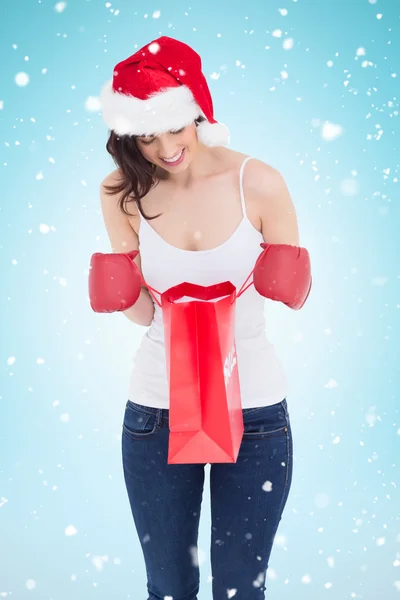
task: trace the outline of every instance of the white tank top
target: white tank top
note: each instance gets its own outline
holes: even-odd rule
[[[141,217],[139,235],[142,272],[147,284],[162,293],[169,288],[185,281],[206,286],[229,280],[239,290],[252,270],[261,251],[260,244],[264,241],[261,233],[255,228],[247,217],[242,181],[244,166],[251,157],[247,157],[241,165],[239,183],[243,217],[237,228],[227,240],[213,249],[196,251],[180,249],[167,243],[154,229],[147,220]],[[235,335],[242,404],[243,408],[260,407],[277,403],[283,400],[287,393],[287,381],[280,362],[271,343],[267,339],[264,309],[266,300],[257,293],[252,285],[236,300],[236,312]],[[162,310],[155,302],[155,311],[152,323],[144,335],[135,356],[129,387],[129,399],[145,406],[169,409],[169,389],[167,377]]]

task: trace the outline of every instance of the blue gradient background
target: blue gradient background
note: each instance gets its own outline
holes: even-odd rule
[[[88,264],[93,251],[111,251],[98,205],[100,181],[115,167],[105,150],[107,131],[94,101],[116,63],[162,33],[189,43],[200,53],[214,99],[216,118],[231,127],[231,147],[257,157],[279,169],[286,179],[297,209],[302,243],[312,254],[314,287],[306,307],[298,313],[273,303],[266,303],[270,334],[292,383],[288,403],[293,429],[295,458],[292,488],[270,561],[268,599],[400,599],[399,396],[399,275],[400,237],[398,117],[400,36],[400,4],[392,0],[321,0],[229,2],[166,2],[72,0],[58,13],[54,1],[2,0],[0,7],[1,85],[0,97],[1,157],[0,267],[1,271],[0,496],[0,598],[49,600],[146,599],[144,565],[125,490],[120,455],[120,433],[133,355],[144,330],[120,315],[93,314],[87,298]],[[210,525],[209,486],[206,482],[199,542],[202,580],[199,600],[211,599],[209,552]],[[343,134],[333,140],[324,140],[322,126],[326,121],[343,127]],[[21,87],[14,80],[19,71],[29,74],[29,84]],[[283,49],[284,39],[293,38],[293,49]],[[365,48],[366,56],[356,56],[359,47]]]

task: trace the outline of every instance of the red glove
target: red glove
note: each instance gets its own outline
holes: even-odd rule
[[[269,299],[281,302],[295,310],[300,309],[304,304],[310,292],[312,283],[310,259],[308,251],[304,248],[282,244],[270,244],[262,243],[261,246],[264,250],[257,260],[253,275],[254,286],[259,294]]]
[[[135,304],[140,294],[142,283],[140,274],[133,261],[139,252],[137,250],[126,253],[111,253],[107,254],[99,253],[92,254],[89,275],[89,293],[90,303],[94,312],[107,313],[126,310]]]

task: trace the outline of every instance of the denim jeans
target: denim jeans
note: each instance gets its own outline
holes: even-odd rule
[[[224,600],[233,597],[237,600],[263,600],[265,596],[265,576],[274,539],[287,499],[292,481],[293,447],[287,403],[285,399],[276,404],[259,408],[243,409],[244,434],[236,463],[214,463],[210,465],[211,530],[211,545],[212,591],[214,600]],[[169,426],[168,410],[142,406],[128,400],[125,410],[122,431],[122,459],[126,486],[133,518],[140,541],[146,567],[148,600],[162,600],[166,597],[176,600],[197,600],[200,580],[197,553],[198,532],[206,464],[167,464]],[[140,592],[135,590],[135,598],[140,599]]]

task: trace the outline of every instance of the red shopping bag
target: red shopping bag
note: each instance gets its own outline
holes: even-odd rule
[[[235,338],[235,316],[236,300],[253,282],[244,287],[251,273],[237,294],[235,285],[228,281],[209,286],[203,286],[184,282],[161,293],[150,286],[142,279],[157,304],[162,308],[167,369],[170,396],[168,464],[211,463],[236,463],[243,435],[244,428]],[[153,292],[160,296],[160,302]]]
[[[243,421],[237,360],[234,334],[236,289],[229,281],[206,287],[185,282],[168,290],[161,295],[161,303],[163,314],[167,367],[170,395],[168,464],[187,463],[199,463],[236,462],[243,434]],[[190,296],[190,301],[177,301]]]

